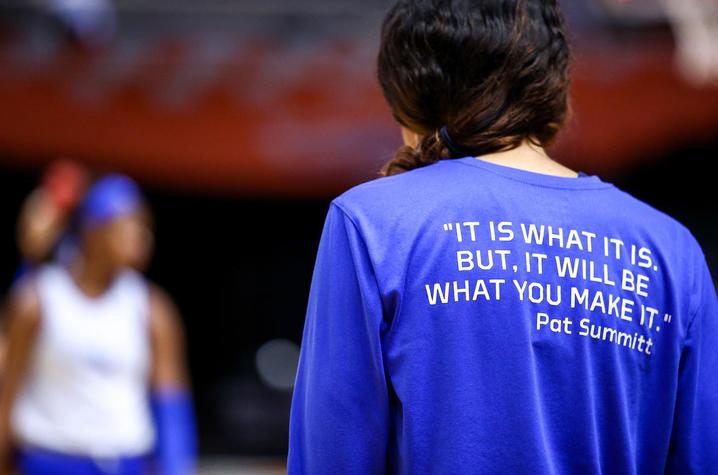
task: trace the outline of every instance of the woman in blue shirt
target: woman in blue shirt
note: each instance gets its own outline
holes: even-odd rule
[[[570,52],[563,22],[556,0],[399,0],[384,21],[378,69],[380,84],[407,143],[382,170],[382,177],[351,189],[331,201],[314,269],[291,413],[288,466],[289,474],[638,473],[718,473],[718,301],[703,253],[691,233],[679,223],[597,177],[574,171],[552,160],[545,151],[567,120]]]

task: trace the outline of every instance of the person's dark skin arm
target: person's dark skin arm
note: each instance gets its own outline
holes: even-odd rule
[[[155,451],[155,459],[159,468],[158,472],[167,475],[189,475],[195,473],[196,457],[196,436],[193,409],[184,355],[184,337],[177,310],[169,297],[157,288],[152,288],[150,298],[150,326],[153,360],[150,386],[150,399],[157,436]]]
[[[188,379],[184,355],[184,336],[177,309],[169,296],[162,290],[153,286],[150,292],[150,335],[152,351],[152,367],[150,381],[153,390],[163,390],[186,389],[188,385]]]
[[[7,332],[7,348],[3,378],[0,388],[0,474],[10,473],[12,462],[13,438],[11,427],[11,415],[17,394],[27,371],[31,358],[40,325],[41,318],[39,301],[35,289],[30,285],[24,285],[17,290],[11,298],[6,316],[8,325]]]

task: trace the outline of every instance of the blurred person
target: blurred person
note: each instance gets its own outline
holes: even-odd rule
[[[330,202],[312,279],[291,410],[288,461],[289,474],[451,474],[718,473],[718,299],[703,252],[690,231],[676,221],[599,178],[561,166],[546,153],[568,116],[570,52],[557,0],[400,0],[393,5],[383,25],[377,75],[406,144],[376,179],[346,191]]]
[[[3,469],[9,470],[14,460],[20,475],[59,474],[143,474],[150,468],[163,475],[186,475],[192,473],[195,455],[194,424],[187,376],[183,360],[183,337],[175,306],[167,295],[139,274],[149,259],[153,240],[148,209],[136,184],[123,175],[108,175],[95,183],[88,191],[77,211],[75,227],[78,247],[73,260],[67,264],[49,263],[27,275],[12,296],[8,314],[9,320],[7,368],[0,394],[0,461]]]

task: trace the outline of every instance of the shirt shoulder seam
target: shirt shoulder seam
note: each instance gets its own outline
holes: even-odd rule
[[[577,191],[590,191],[614,189],[617,188],[612,184],[603,182],[602,186],[587,187],[583,188],[579,187],[567,187],[535,183],[523,180],[482,167],[475,167],[459,161],[454,160],[446,162],[451,163],[456,163],[467,167],[476,169],[477,168],[493,175],[501,177],[512,181],[543,188],[554,189]]]

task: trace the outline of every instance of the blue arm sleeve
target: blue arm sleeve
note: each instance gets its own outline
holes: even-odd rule
[[[718,301],[714,284],[704,259],[700,268],[699,281],[700,291],[697,309],[688,329],[682,356],[678,382],[679,386],[670,451],[666,473],[685,474],[715,474],[718,469]]]
[[[188,391],[183,389],[157,389],[151,396],[151,407],[157,435],[155,453],[156,474],[161,475],[189,475],[195,473],[196,459],[196,429],[191,397]]]
[[[389,415],[387,385],[385,378],[380,337],[382,326],[382,307],[375,275],[363,240],[353,222],[336,204],[332,202],[326,219],[313,274],[290,418],[288,474],[385,474]]]

